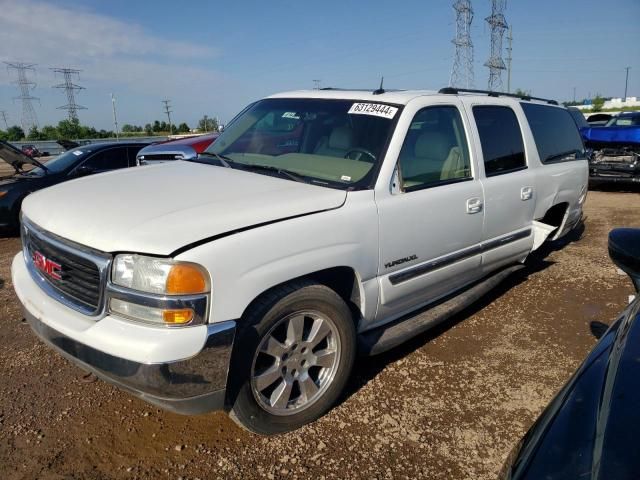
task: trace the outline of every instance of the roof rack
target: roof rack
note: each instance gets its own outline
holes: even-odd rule
[[[524,95],[512,93],[499,92],[486,90],[468,89],[453,87],[445,87],[440,89],[438,93],[443,94],[473,93],[483,94],[487,94],[488,96],[497,97],[502,96],[522,99],[527,101],[532,100],[542,101],[554,105],[558,105],[558,101],[538,97],[534,97],[529,95]]]

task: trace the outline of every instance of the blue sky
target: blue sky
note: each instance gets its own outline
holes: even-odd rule
[[[250,101],[278,91],[313,87],[313,79],[320,79],[323,86],[376,88],[382,74],[387,88],[439,88],[448,84],[453,56],[454,16],[450,1],[438,0],[354,1],[350,0],[314,2],[296,1],[179,2],[159,0],[148,2],[115,0],[63,1],[0,0],[0,61],[20,60],[37,63],[35,95],[42,100],[35,105],[40,125],[55,123],[66,115],[55,107],[66,103],[61,91],[50,88],[59,81],[49,68],[65,66],[83,69],[79,83],[87,88],[78,94],[77,101],[89,109],[79,112],[81,122],[101,128],[112,128],[110,93],[116,94],[120,123],[143,124],[163,117],[161,99],[172,99],[173,119],[194,125],[203,114],[216,115],[226,121]],[[630,66],[629,95],[640,96],[640,0],[559,0],[507,1],[506,19],[514,29],[512,87],[531,90],[535,95],[565,100],[572,99],[574,86],[578,98],[597,93],[607,96],[624,95],[624,66]],[[486,88],[488,73],[483,64],[489,54],[489,32],[484,19],[490,12],[490,0],[474,0],[473,40],[475,48],[475,87]],[[19,93],[9,72],[0,68],[0,110],[7,110],[10,123],[20,123],[20,105],[11,98]]]

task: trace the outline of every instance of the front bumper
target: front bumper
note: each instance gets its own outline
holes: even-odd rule
[[[125,323],[113,325],[111,336],[124,332],[121,342],[123,352],[131,352],[131,342],[138,342],[141,350],[154,342],[153,337],[161,334],[162,341],[166,342],[166,349],[171,347],[172,334],[182,335],[180,331],[192,328],[206,328],[204,343],[196,353],[188,357],[173,361],[169,359],[158,361],[149,356],[149,362],[138,359],[124,358],[114,351],[113,344],[118,344],[117,339],[111,338],[111,343],[105,347],[110,353],[77,340],[61,331],[67,318],[69,324],[76,322],[80,314],[56,302],[39,289],[27,272],[22,257],[16,255],[12,270],[14,286],[23,307],[25,317],[35,334],[48,345],[80,367],[154,405],[180,414],[198,414],[225,408],[227,378],[236,325],[236,321],[228,321],[196,327],[158,331],[157,327],[141,327],[135,324],[137,338],[132,339]],[[115,321],[108,317],[98,321],[89,320],[89,327],[83,326],[85,333],[95,327]],[[149,330],[146,338],[141,328]],[[52,325],[62,325],[58,329]]]

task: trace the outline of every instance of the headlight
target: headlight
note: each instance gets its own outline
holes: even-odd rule
[[[164,326],[185,326],[206,323],[210,286],[207,274],[203,268],[196,264],[168,259],[151,257],[134,254],[123,254],[115,257],[112,269],[111,281],[112,285],[109,289],[109,311],[129,319]]]
[[[187,295],[203,293],[209,291],[207,276],[202,268],[194,264],[167,259],[143,256],[135,254],[125,254],[116,256],[113,266],[112,275],[112,283],[131,289],[149,293],[167,295]]]

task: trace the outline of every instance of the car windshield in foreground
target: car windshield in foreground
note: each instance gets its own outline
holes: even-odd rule
[[[45,163],[46,171],[39,167],[34,168],[28,171],[25,175],[36,176],[41,176],[48,173],[60,173],[66,170],[76,163],[82,155],[88,152],[86,149],[80,148],[76,148],[65,152]]]
[[[396,121],[400,114],[400,106],[351,100],[281,98],[283,99],[266,99],[255,103],[236,118],[197,161],[227,166],[216,155],[220,156],[231,167],[271,175],[275,174],[288,179],[342,188],[353,188],[365,185],[376,172]]]

